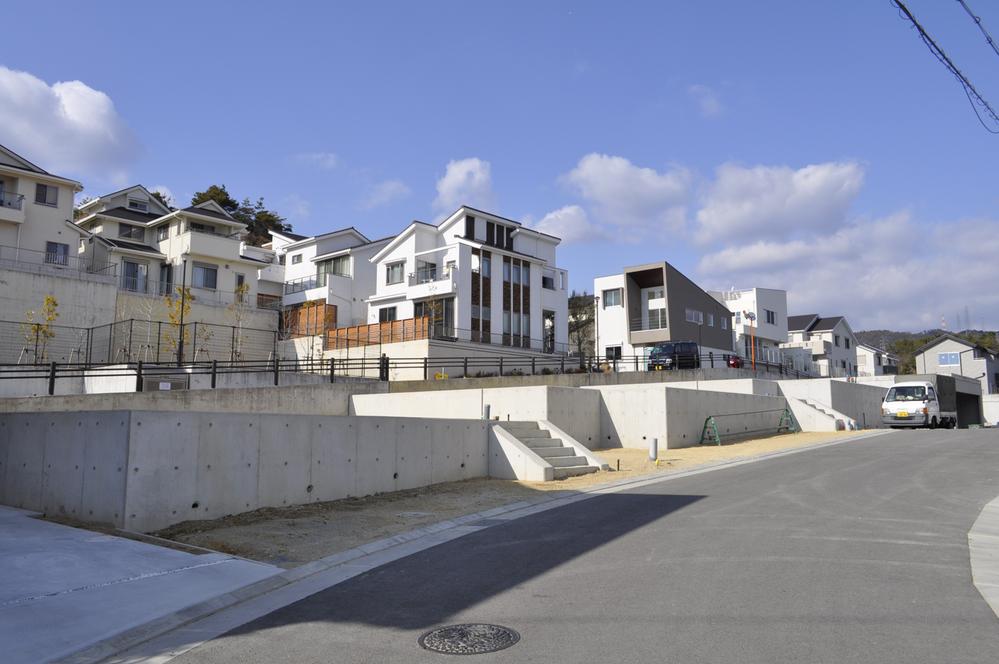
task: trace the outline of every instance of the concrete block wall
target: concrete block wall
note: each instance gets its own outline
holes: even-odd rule
[[[489,436],[486,422],[384,417],[342,417],[146,411],[110,411],[81,415],[70,413],[32,413],[0,416],[0,503],[107,524],[135,531],[153,531],[186,520],[215,518],[257,509],[332,500],[486,476],[489,470]]]

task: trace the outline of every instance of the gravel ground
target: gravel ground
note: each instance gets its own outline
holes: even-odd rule
[[[610,465],[611,470],[560,481],[541,483],[480,479],[436,485],[414,490],[283,508],[266,508],[217,520],[186,522],[156,533],[159,537],[290,568],[366,543],[436,522],[518,501],[536,499],[544,492],[582,489],[613,481],[655,473],[669,473],[723,460],[745,458],[849,436],[857,432],[837,433],[799,433],[725,444],[660,451],[658,465],[650,461],[646,450],[612,449],[596,451]]]

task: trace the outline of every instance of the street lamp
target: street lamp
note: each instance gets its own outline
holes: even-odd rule
[[[594,301],[594,337],[595,335],[594,344],[594,357],[597,357],[599,350],[599,322],[600,300],[600,296],[595,294],[593,297]],[[581,357],[581,363],[584,361]]]
[[[754,372],[756,368],[755,363],[755,331],[754,322],[756,319],[756,314],[753,312],[744,310],[743,313],[744,318],[750,322],[751,350],[751,361]]]

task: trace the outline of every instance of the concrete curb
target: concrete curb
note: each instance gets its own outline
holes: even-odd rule
[[[216,633],[205,629],[196,630],[196,642],[179,642],[165,658],[146,652],[129,657],[127,652],[193,623],[245,602],[324,574],[335,573],[332,582],[308,590],[303,597],[340,583],[377,567],[474,532],[516,519],[557,508],[605,494],[804,452],[892,433],[885,429],[869,433],[756,456],[707,464],[676,473],[655,473],[597,485],[581,490],[554,491],[537,500],[521,501],[439,522],[331,555],[164,616],[82,649],[56,661],[67,664],[91,664],[108,660],[116,662],[167,661],[234,627],[253,619],[249,618]],[[265,614],[298,600],[291,600],[265,609]],[[997,572],[995,589],[999,594],[999,572]],[[124,659],[112,659],[118,655],[124,655]]]
[[[983,508],[968,534],[969,552],[973,583],[994,612],[999,618],[999,497],[996,497]]]

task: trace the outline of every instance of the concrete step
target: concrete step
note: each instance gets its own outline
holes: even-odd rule
[[[539,430],[540,428],[536,421],[503,421],[501,420],[496,423],[511,431],[516,430]]]
[[[589,463],[586,457],[578,456],[563,456],[561,457],[557,457],[547,458],[546,461],[554,467],[558,468],[572,466],[585,466]]]
[[[579,465],[581,466],[561,467],[554,468],[554,473],[553,478],[557,480],[564,479],[575,476],[584,475],[598,471],[597,467],[593,466]]]
[[[560,439],[546,438],[518,438],[519,441],[526,446],[532,449],[540,448],[557,447],[564,445]]]
[[[559,457],[573,456],[576,454],[574,448],[562,446],[563,447],[540,447],[532,448],[532,451],[543,458],[548,459]]]
[[[521,431],[513,431],[509,432],[522,442],[530,440],[551,440],[553,439],[549,431],[531,431],[527,432]]]

